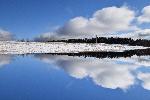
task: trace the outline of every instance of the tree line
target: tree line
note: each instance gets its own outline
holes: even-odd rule
[[[99,43],[114,44],[127,44],[133,46],[145,46],[149,47],[150,45],[150,40],[140,39],[135,39],[137,40],[130,38],[126,38],[112,37],[98,37],[94,38],[91,38],[87,39],[89,38],[79,39],[72,39],[60,40],[56,40],[46,41],[49,42],[59,42],[74,43]]]
[[[35,39],[34,40],[24,39],[18,40],[16,41],[25,42],[58,42],[73,43],[99,43],[114,44],[123,44],[121,45],[125,44],[133,46],[141,46],[150,47],[150,40],[142,39],[136,39],[128,38],[112,37],[97,37],[93,38],[87,38],[79,39],[81,38],[75,39],[62,39],[58,40],[46,39],[42,40],[41,38],[41,40],[37,39],[39,40]]]

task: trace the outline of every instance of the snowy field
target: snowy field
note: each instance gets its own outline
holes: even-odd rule
[[[0,41],[0,54],[19,54],[36,53],[76,53],[80,52],[97,51],[101,52],[106,51],[121,52],[125,50],[143,49],[145,49],[148,47],[136,46],[131,46],[115,44],[111,45],[110,44],[98,43],[91,44],[85,43],[71,43],[55,42],[44,43],[40,42],[24,42],[8,41]]]

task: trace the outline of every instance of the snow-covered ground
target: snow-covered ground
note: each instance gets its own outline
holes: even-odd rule
[[[8,41],[0,41],[0,54],[19,54],[36,53],[74,53],[81,52],[94,51],[92,52],[96,51],[103,52],[101,51],[106,51],[121,52],[125,50],[141,49],[145,49],[148,47],[136,46],[131,46],[115,44],[111,45],[110,44],[98,43],[91,44],[85,43],[71,43],[55,42],[49,42],[45,43],[39,42],[24,42]]]

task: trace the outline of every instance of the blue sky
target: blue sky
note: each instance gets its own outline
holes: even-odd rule
[[[29,38],[34,37],[42,33],[53,31],[56,27],[61,26],[69,20],[75,17],[79,16],[88,17],[86,18],[91,17],[94,12],[100,9],[113,6],[119,7],[125,5],[126,5],[130,8],[138,12],[139,10],[139,12],[146,6],[150,5],[150,4],[149,0],[0,0],[0,13],[1,11],[0,18],[0,28],[7,31],[11,32],[19,38]],[[143,27],[147,27],[149,25],[142,25]]]

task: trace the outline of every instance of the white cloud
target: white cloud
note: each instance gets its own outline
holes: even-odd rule
[[[150,39],[150,29],[142,29],[137,31],[136,30],[133,34],[135,35],[133,36],[139,38],[144,39]]]
[[[13,39],[11,38],[13,38],[11,33],[7,31],[0,29],[0,41],[11,40]]]
[[[150,39],[150,29],[145,27],[144,30],[141,26],[140,28],[138,22],[141,23],[146,23],[150,22],[150,6],[143,7],[142,14],[138,16],[137,17],[135,13],[136,11],[130,9],[126,6],[118,7],[114,6],[110,7],[109,7],[103,8],[94,12],[92,16],[89,18],[88,18],[81,16],[76,17],[68,21],[62,26],[61,26],[53,32],[53,36],[50,31],[50,33],[45,33],[40,36],[42,37],[37,37],[43,40],[52,39],[68,38],[87,37],[95,37],[95,35],[106,37],[125,37],[129,38],[129,37],[137,39],[137,38],[146,39]],[[51,35],[48,35],[49,34]]]
[[[115,36],[124,38],[124,37],[136,39],[145,39],[150,40],[150,29],[140,29],[136,30],[132,32],[121,34],[116,35],[118,34],[110,35],[113,36],[115,37]]]
[[[34,41],[44,41],[55,40],[59,38],[57,35],[57,33],[52,32],[48,32],[46,33],[42,33],[44,34],[37,36],[38,37],[34,38]]]
[[[91,18],[86,18],[81,16],[79,17],[74,18],[70,20],[62,27],[57,30],[57,31],[61,36],[61,34],[65,35],[78,36],[83,35],[87,36],[90,35],[97,34],[101,35],[103,33],[110,32],[127,31],[136,29],[136,26],[134,26],[133,27],[132,22],[135,18],[135,12],[127,7],[124,6],[119,8],[120,7],[118,7],[112,6],[114,7],[110,7],[104,8],[95,12],[92,16]]]
[[[150,23],[150,6],[147,6],[143,8],[142,11],[142,15],[138,17],[139,24],[140,23]]]
[[[150,90],[150,73],[139,73],[138,75],[138,79],[139,79],[143,82],[142,85],[144,89]]]

